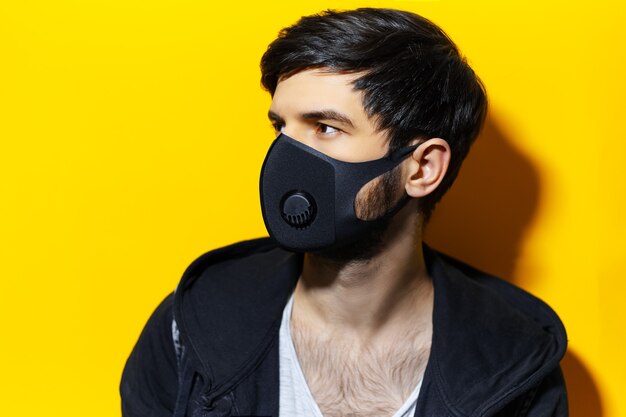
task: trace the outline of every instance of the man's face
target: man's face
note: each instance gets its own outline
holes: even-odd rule
[[[367,114],[362,104],[362,93],[353,89],[352,82],[360,75],[331,73],[318,69],[301,71],[278,83],[268,115],[275,128],[277,134],[281,132],[335,159],[350,162],[360,162],[378,159],[386,155],[388,148],[387,132],[377,130],[375,123]],[[400,164],[396,169],[373,180],[364,186],[358,194],[355,203],[355,212],[357,217],[364,220],[372,220],[381,217],[398,201],[402,193]],[[384,230],[374,230],[361,249],[353,256],[362,257],[371,254],[374,247],[379,246]]]

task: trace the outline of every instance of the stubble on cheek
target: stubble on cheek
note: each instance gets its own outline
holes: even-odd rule
[[[401,176],[401,167],[397,166],[392,170],[370,181],[361,188],[356,196],[354,204],[356,217],[362,220],[370,221],[380,218],[393,209],[397,203],[401,196],[401,186],[399,180]]]

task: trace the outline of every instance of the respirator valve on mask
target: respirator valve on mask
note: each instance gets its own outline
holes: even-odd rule
[[[297,229],[304,229],[311,225],[316,216],[316,207],[314,198],[306,192],[300,191],[293,191],[286,194],[283,198],[281,205],[281,211],[284,221],[290,226]]]

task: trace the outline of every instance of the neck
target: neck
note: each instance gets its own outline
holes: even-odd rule
[[[394,217],[385,235],[382,249],[370,259],[355,261],[337,262],[309,253],[305,255],[302,273],[295,290],[294,313],[311,325],[321,330],[338,329],[366,338],[375,337],[391,329],[401,329],[403,325],[422,325],[428,328],[432,309],[432,285],[425,266],[422,252],[421,225],[412,205],[408,205]]]

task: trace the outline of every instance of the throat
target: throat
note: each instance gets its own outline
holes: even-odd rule
[[[386,337],[396,331],[404,331],[403,326],[414,326],[417,322],[419,327],[425,327],[432,315],[433,290],[432,283],[425,266],[421,249],[416,250],[414,245],[408,245],[404,242],[399,242],[402,251],[387,251],[379,257],[373,258],[368,262],[352,264],[335,264],[306,253],[301,277],[296,286],[294,296],[294,313],[307,321],[310,327],[315,328],[336,329],[344,332],[360,334],[361,339],[382,332]]]

